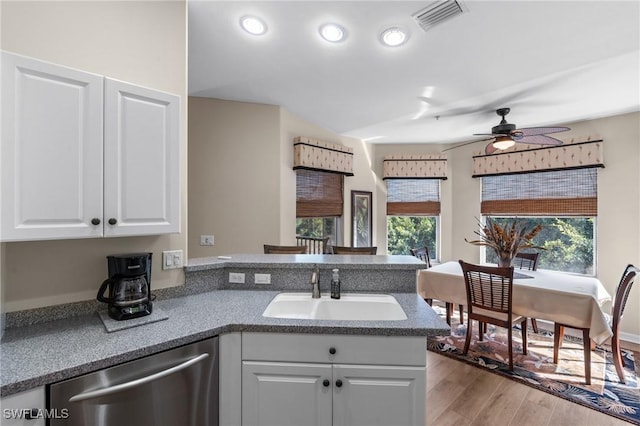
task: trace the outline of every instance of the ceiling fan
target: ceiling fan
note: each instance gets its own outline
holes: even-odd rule
[[[485,152],[488,156],[498,150],[503,150],[511,147],[516,143],[521,143],[543,145],[559,145],[563,142],[546,134],[566,131],[571,129],[566,127],[540,127],[516,129],[516,124],[511,124],[506,121],[505,116],[510,112],[510,108],[500,108],[495,111],[502,118],[499,124],[493,127],[491,134],[473,134],[476,136],[491,136],[494,140],[486,146]]]

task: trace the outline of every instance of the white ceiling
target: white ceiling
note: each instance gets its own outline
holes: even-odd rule
[[[508,121],[522,127],[562,124],[640,110],[640,1],[462,1],[468,11],[424,32],[411,16],[433,1],[189,1],[189,95],[279,105],[299,116],[336,133],[378,143],[444,143],[474,140],[473,133],[487,133],[500,121],[494,110],[499,107],[511,107]],[[384,47],[378,40],[379,31],[390,26],[403,26],[411,32],[408,42],[397,48]],[[329,20],[347,28],[347,39],[338,45],[325,42],[319,36],[318,27]],[[240,17],[249,14],[259,16],[267,22],[269,32],[259,37],[248,35],[239,26]]]

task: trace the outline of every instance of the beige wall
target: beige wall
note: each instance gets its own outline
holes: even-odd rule
[[[100,2],[59,2],[1,1],[1,49],[181,95],[181,117],[184,123],[181,136],[182,144],[182,233],[168,236],[133,237],[38,242],[4,243],[3,275],[4,312],[95,298],[99,286],[107,273],[105,256],[113,253],[149,251],[154,253],[154,265],[152,275],[152,289],[184,283],[184,274],[179,270],[163,272],[160,267],[161,251],[166,250],[186,249],[186,105],[187,101],[186,46],[186,3],[182,1]]]
[[[280,239],[280,168],[281,158],[280,135],[280,108],[275,106],[191,97],[189,101],[189,198],[188,202],[189,242],[189,254],[191,258],[242,253],[262,253],[262,244],[278,244]],[[199,246],[200,235],[214,235],[215,246]]]
[[[189,101],[189,252],[191,258],[246,253],[262,253],[264,244],[295,245],[295,173],[293,169],[293,137],[302,135],[351,146],[354,150],[354,176],[345,178],[345,218],[350,214],[350,189],[375,191],[375,182],[370,165],[368,147],[358,140],[342,137],[300,118],[277,106],[192,97]],[[200,235],[214,235],[215,243],[213,247],[199,246]],[[348,238],[350,231],[349,221],[344,221],[343,234]]]

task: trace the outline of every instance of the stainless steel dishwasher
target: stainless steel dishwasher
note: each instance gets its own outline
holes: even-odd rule
[[[205,426],[218,426],[218,337],[209,339],[136,360],[50,385],[48,389],[48,409],[55,409],[62,413],[67,413],[66,418],[50,419],[50,426],[162,426],[166,425]]]

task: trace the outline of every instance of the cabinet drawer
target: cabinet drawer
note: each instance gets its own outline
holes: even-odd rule
[[[242,360],[328,363],[368,364],[373,365],[395,365],[426,366],[426,338],[421,337],[389,336],[362,336],[319,334],[242,333]],[[335,349],[335,354],[331,353],[331,348]]]

